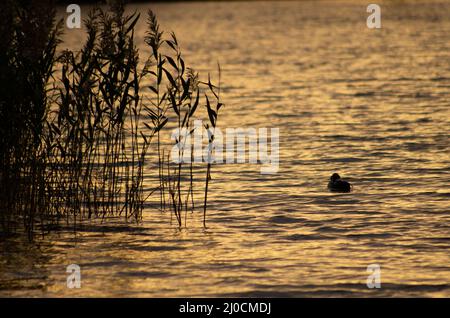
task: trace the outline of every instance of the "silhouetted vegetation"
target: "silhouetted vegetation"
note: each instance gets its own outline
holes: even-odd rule
[[[192,162],[186,170],[181,163],[172,164],[161,148],[161,130],[171,120],[180,129],[185,128],[193,134],[192,121],[201,100],[204,100],[210,122],[205,129],[215,128],[220,104],[220,86],[198,80],[198,74],[186,66],[175,34],[165,37],[153,12],[149,11],[147,18],[148,29],[145,41],[149,50],[149,57],[141,64],[134,36],[135,27],[140,17],[137,13],[125,15],[123,3],[117,1],[107,10],[97,8],[91,11],[85,21],[87,38],[80,52],[67,51],[57,53],[63,22],[56,22],[52,3],[7,1],[1,4],[0,55],[0,166],[0,215],[2,233],[11,233],[22,227],[31,237],[37,225],[43,229],[64,219],[68,222],[92,218],[122,217],[140,221],[145,200],[155,192],[159,193],[160,206],[162,210],[170,209],[181,228],[183,211],[194,210]],[[149,155],[157,153],[159,183],[151,190],[145,190],[143,185],[145,165]],[[204,220],[206,216],[207,196],[211,165],[208,163],[204,202]],[[142,86],[143,78],[152,85]],[[210,144],[215,134],[210,133]],[[211,102],[212,98],[216,100],[214,108]],[[182,185],[186,178],[187,189]]]

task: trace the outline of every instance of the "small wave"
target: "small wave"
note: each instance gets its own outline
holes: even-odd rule
[[[323,226],[316,229],[317,232],[330,233],[348,232],[350,230],[346,229],[339,228],[327,226]]]
[[[314,240],[322,240],[331,239],[331,237],[324,236],[320,235],[310,234],[292,234],[294,235],[287,236],[286,239],[291,241],[295,241]]]
[[[364,161],[367,159],[352,157],[345,157],[341,158],[322,158],[321,161],[327,162],[340,163],[344,163],[359,162]]]
[[[434,81],[439,81],[437,82],[442,81],[450,81],[450,78],[448,77],[434,77],[429,80]]]
[[[133,247],[129,247],[126,249],[137,251],[147,251],[151,252],[160,251],[169,251],[182,250],[186,250],[186,248],[185,247],[175,246],[131,246]]]
[[[147,278],[155,278],[166,277],[170,276],[170,273],[162,271],[149,272],[147,271],[122,271],[117,273],[118,276],[130,277]]]
[[[398,234],[386,233],[362,233],[360,234],[350,234],[346,235],[347,237],[352,238],[388,238],[400,236]]]
[[[375,95],[375,92],[370,91],[368,92],[358,92],[353,95],[355,97],[370,97]]]
[[[289,217],[281,215],[276,215],[278,216],[271,217],[269,220],[270,223],[283,224],[287,224],[300,223],[306,220],[302,219]]]

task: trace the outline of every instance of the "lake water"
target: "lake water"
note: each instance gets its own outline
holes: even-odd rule
[[[217,165],[213,167],[206,230],[202,225],[201,211],[188,215],[186,228],[179,230],[169,215],[148,204],[141,224],[124,224],[123,220],[87,223],[78,231],[65,227],[31,243],[21,237],[1,243],[0,296],[99,296],[103,297],[210,296],[286,296],[290,297],[373,296],[450,296],[450,1],[413,2],[401,1],[382,2],[382,28],[374,31],[366,27],[366,3],[355,1],[301,2],[206,2],[133,5],[143,16],[149,7],[156,12],[163,29],[176,32],[189,64],[202,74],[215,71],[218,60],[222,67],[223,99],[226,105],[220,119],[220,127],[276,127],[280,129],[280,166],[277,174],[261,175],[259,165],[245,164]],[[355,185],[351,194],[335,194],[327,191],[328,177],[336,171]],[[81,267],[82,289],[67,289],[66,284],[66,266],[73,263]],[[381,265],[381,289],[369,289],[366,285],[369,264]],[[67,30],[66,44],[75,48],[83,34],[77,30]],[[136,38],[141,44],[145,33],[145,22],[141,19]]]

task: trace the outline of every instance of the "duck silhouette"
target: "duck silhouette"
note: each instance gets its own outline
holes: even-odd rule
[[[337,173],[333,173],[328,184],[328,188],[330,191],[337,192],[350,192],[352,188],[351,184],[350,183],[346,181],[341,179],[340,175]]]

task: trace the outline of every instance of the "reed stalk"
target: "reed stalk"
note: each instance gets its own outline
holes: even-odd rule
[[[86,41],[79,53],[67,50],[57,53],[57,48],[60,43],[62,21],[56,22],[50,0],[45,6],[43,1],[26,3],[14,0],[5,0],[0,7],[0,35],[3,40],[0,45],[0,182],[2,189],[0,196],[0,220],[2,233],[13,233],[22,226],[32,238],[37,223],[42,232],[63,219],[72,224],[88,219],[106,219],[110,217],[122,217],[140,222],[145,201],[158,189],[161,211],[169,207],[181,228],[183,208],[185,213],[184,222],[186,226],[188,209],[194,212],[194,172],[192,160],[186,170],[182,161],[174,165],[165,156],[161,133],[170,120],[180,129],[186,129],[192,134],[192,121],[198,107],[201,85],[195,72],[186,67],[177,38],[173,32],[166,40],[153,11],[148,11],[147,18],[148,30],[145,41],[151,51],[142,68],[134,37],[135,27],[140,17],[138,13],[126,14],[122,1],[115,1],[108,10],[94,8],[85,21],[87,33]],[[148,192],[144,190],[144,177],[149,155],[157,153],[159,186]],[[214,121],[210,124],[215,127],[219,106],[220,84],[217,95],[209,79],[205,87],[217,97],[216,110],[212,111],[206,94],[207,109],[210,119],[213,112]],[[208,164],[203,218],[205,225],[207,196],[211,165]],[[143,80],[152,83],[143,88]],[[184,146],[178,154],[183,156]]]

